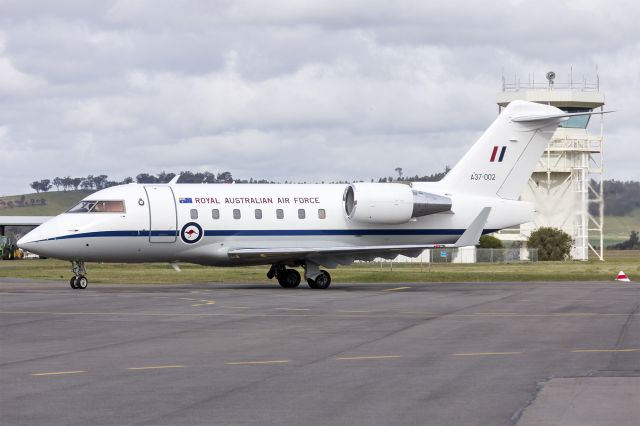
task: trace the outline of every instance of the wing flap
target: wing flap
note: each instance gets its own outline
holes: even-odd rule
[[[411,257],[415,257],[423,250],[431,248],[459,247],[477,245],[490,213],[492,207],[484,207],[470,225],[454,244],[431,244],[397,245],[346,246],[324,247],[286,247],[240,248],[230,249],[227,253],[231,259],[250,261],[280,261],[288,259],[312,258],[336,256],[342,256],[360,258],[396,256],[400,254],[405,254]]]

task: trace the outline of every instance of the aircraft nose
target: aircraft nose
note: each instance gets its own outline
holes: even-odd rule
[[[33,251],[33,249],[36,245],[36,244],[32,236],[31,237],[32,232],[30,232],[18,240],[17,245],[21,249],[29,251]]]

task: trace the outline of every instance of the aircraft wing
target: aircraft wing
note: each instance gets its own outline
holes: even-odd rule
[[[308,247],[256,248],[237,248],[228,250],[228,256],[233,259],[240,259],[246,261],[277,262],[302,258],[311,260],[329,267],[339,264],[348,264],[356,260],[372,260],[377,257],[393,258],[401,254],[411,257],[417,257],[424,249],[471,246],[477,245],[492,208],[485,206],[471,224],[454,244],[426,244],[404,245],[348,246],[324,247]]]

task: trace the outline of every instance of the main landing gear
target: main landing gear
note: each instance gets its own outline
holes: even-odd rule
[[[284,265],[280,264],[273,264],[267,274],[267,278],[271,279],[275,277],[280,285],[284,288],[294,288],[298,287],[301,281],[301,277],[299,272],[294,269],[287,269]]]
[[[70,284],[71,288],[76,289],[86,289],[88,285],[88,280],[85,275],[86,271],[84,264],[84,262],[80,261],[72,261],[72,269],[74,276],[70,280]]]
[[[281,264],[273,264],[267,274],[267,278],[271,279],[275,277],[283,288],[294,288],[298,287],[301,281],[301,275],[297,270],[288,268]],[[305,270],[304,276],[310,288],[315,289],[325,289],[329,287],[331,282],[331,276],[327,271],[319,269],[319,265],[309,262],[301,263]]]

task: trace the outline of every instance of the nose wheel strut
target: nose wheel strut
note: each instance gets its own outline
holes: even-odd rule
[[[71,288],[76,289],[83,289],[87,288],[88,284],[88,280],[85,275],[86,271],[83,261],[72,261],[72,271],[74,275],[70,280],[70,284]]]

